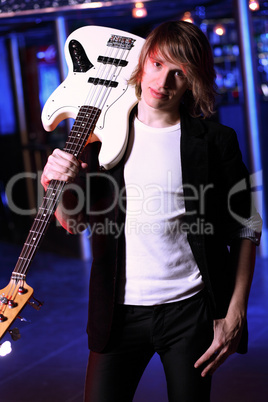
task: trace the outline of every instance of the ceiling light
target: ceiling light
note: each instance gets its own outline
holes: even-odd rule
[[[249,0],[249,7],[252,11],[256,11],[259,10],[260,6],[259,7],[259,2],[256,0]]]
[[[185,12],[181,20],[187,22],[193,23],[194,21],[191,15],[191,12],[187,12],[189,11]]]
[[[226,32],[226,31],[225,27],[221,24],[219,24],[215,26],[213,30],[215,34],[220,35],[218,36],[223,36]]]
[[[135,6],[132,10],[132,16],[135,18],[143,18],[147,16],[147,11],[142,2],[137,2],[136,1]]]

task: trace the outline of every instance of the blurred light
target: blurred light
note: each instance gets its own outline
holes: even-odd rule
[[[47,46],[43,46],[39,48],[36,54],[37,59],[44,62],[51,63],[56,63],[57,59],[57,51],[55,46],[54,45],[51,45]]]
[[[8,341],[4,342],[4,343],[0,345],[0,356],[3,357],[10,353],[11,353],[12,349],[11,346],[11,342]]]
[[[252,11],[256,11],[259,10],[259,2],[256,0],[249,0],[249,7]]]
[[[215,47],[214,50],[214,55],[215,57],[219,57],[222,56],[222,48],[220,47]]]
[[[232,50],[233,55],[235,56],[239,56],[239,46],[237,45],[233,45]]]
[[[194,21],[191,15],[191,12],[187,12],[189,11],[185,12],[181,20],[187,22],[193,23]]]
[[[203,6],[197,6],[195,9],[195,15],[196,15],[202,20],[204,20],[206,17],[206,8]]]
[[[207,32],[207,24],[205,23],[201,23],[200,26],[200,30],[201,28],[202,32],[206,34]]]
[[[137,2],[136,1],[135,6],[132,10],[132,16],[135,18],[143,18],[147,16],[147,11],[142,2]]]
[[[89,4],[90,8],[99,8],[103,7],[103,2],[93,2]]]
[[[224,35],[226,33],[226,29],[225,28],[222,24],[219,24],[215,26],[213,30],[215,34],[219,35],[220,36]]]
[[[267,84],[262,84],[261,87],[263,94],[265,97],[268,97],[268,88]]]

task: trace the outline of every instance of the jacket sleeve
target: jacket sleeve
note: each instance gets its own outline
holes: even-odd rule
[[[248,238],[258,245],[260,241],[262,222],[261,218],[256,209],[254,203],[254,196],[251,182],[251,178],[247,169],[242,160],[242,156],[239,147],[236,134],[231,128],[225,138],[221,138],[221,142],[220,146],[221,152],[221,175],[222,185],[224,189],[226,214],[225,219],[225,234],[228,245],[234,240],[238,238]]]

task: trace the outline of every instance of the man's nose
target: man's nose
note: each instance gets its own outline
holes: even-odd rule
[[[158,78],[158,83],[159,87],[168,88],[170,85],[170,73],[168,71],[162,70]]]

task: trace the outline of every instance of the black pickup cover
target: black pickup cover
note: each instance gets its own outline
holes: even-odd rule
[[[99,56],[97,60],[99,62],[105,64],[110,64],[115,66],[124,67],[129,63],[125,60],[103,56]]]
[[[110,80],[107,80],[91,77],[88,80],[88,82],[93,84],[96,85],[102,85],[107,87],[111,87],[114,88],[118,86],[118,82]]]

